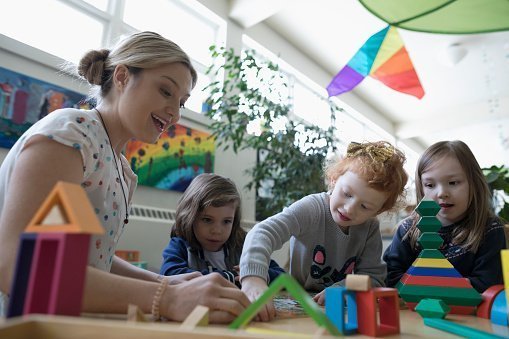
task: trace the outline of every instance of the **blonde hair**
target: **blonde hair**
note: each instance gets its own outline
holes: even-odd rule
[[[144,69],[153,68],[172,63],[181,63],[187,66],[192,76],[192,83],[193,89],[197,81],[197,74],[188,55],[175,43],[154,32],[145,31],[133,34],[121,40],[111,49],[92,50],[86,53],[81,59],[77,68],[77,73],[91,84],[99,87],[93,88],[90,96],[98,101],[106,96],[112,87],[113,79],[113,71],[117,65],[123,65],[127,66],[130,72],[135,75]]]
[[[409,177],[403,167],[406,158],[402,152],[386,141],[375,141],[377,142],[352,143],[348,146],[348,150],[345,157],[336,159],[327,163],[324,169],[325,176],[329,186],[329,189],[333,189],[335,181],[341,176],[348,171],[352,171],[367,182],[368,186],[378,191],[388,193],[388,197],[378,213],[381,213],[399,207],[398,201],[403,197],[404,189]]]
[[[176,210],[176,220],[171,232],[171,236],[177,236],[185,239],[193,250],[202,249],[193,231],[193,226],[198,218],[200,213],[206,208],[210,206],[215,207],[221,207],[231,203],[235,204],[235,212],[231,234],[225,245],[231,253],[241,252],[246,233],[241,227],[241,197],[233,181],[225,177],[215,174],[207,173],[203,173],[194,178],[182,196],[179,200]]]
[[[469,187],[468,205],[465,222],[461,229],[456,229],[452,238],[452,242],[459,245],[463,245],[466,249],[476,252],[483,238],[485,229],[490,218],[495,216],[491,204],[491,193],[482,171],[475,157],[468,146],[462,141],[457,140],[453,141],[441,141],[432,145],[423,153],[419,159],[415,175],[416,198],[419,202],[424,196],[421,178],[423,173],[433,164],[440,159],[449,156],[456,158],[462,167],[465,173]],[[413,223],[408,233],[412,247],[415,248],[420,232],[416,226],[419,216],[415,211],[412,215],[413,219]]]

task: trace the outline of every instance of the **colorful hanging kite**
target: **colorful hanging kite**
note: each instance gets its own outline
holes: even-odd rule
[[[333,79],[327,87],[329,97],[335,96],[351,90],[354,88],[368,75],[380,81],[389,87],[395,90],[412,95],[420,99],[424,96],[424,91],[405,47],[395,27],[387,26],[387,27],[370,37],[366,42],[348,63]]]

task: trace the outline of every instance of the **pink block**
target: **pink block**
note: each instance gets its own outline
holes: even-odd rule
[[[24,314],[36,313],[78,316],[80,315],[88,258],[88,251],[90,238],[90,234],[50,233],[40,233],[37,238],[24,310]]]

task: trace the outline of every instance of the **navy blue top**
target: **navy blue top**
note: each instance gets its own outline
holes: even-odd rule
[[[457,228],[462,226],[463,220],[447,226],[442,226],[438,233],[444,240],[443,244],[439,249],[440,251],[463,277],[468,278],[473,287],[480,293],[481,293],[491,286],[503,283],[500,251],[506,248],[506,243],[504,227],[499,220],[496,218],[491,220],[486,228],[485,235],[476,253],[467,250],[460,245],[456,245],[451,242],[453,231]],[[413,221],[412,217],[408,217],[401,222],[393,238],[392,242],[386,250],[383,256],[383,260],[387,263],[387,273],[386,283],[388,287],[394,287],[409,268],[418,256],[422,248],[417,243],[417,250],[412,249],[409,238],[402,239],[411,226]]]
[[[191,249],[187,241],[180,237],[172,237],[163,252],[163,262],[160,271],[160,275],[174,275],[198,271],[205,275],[214,272],[221,274],[224,278],[240,287],[240,283],[234,279],[239,275],[232,267],[238,265],[240,260],[241,250],[237,253],[229,253],[225,246],[223,246],[226,270],[218,269],[212,266],[204,257],[203,250],[195,250]],[[269,284],[280,274],[286,272],[273,260],[271,260],[268,273],[267,282]]]

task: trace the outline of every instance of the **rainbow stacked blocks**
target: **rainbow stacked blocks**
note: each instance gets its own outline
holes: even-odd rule
[[[437,232],[441,228],[441,224],[435,215],[440,211],[440,207],[435,201],[424,198],[415,209],[421,217],[417,225],[421,233],[418,243],[424,248],[412,265],[403,276],[396,286],[400,296],[407,304],[409,308],[413,310],[419,301],[426,298],[441,299],[451,308],[451,313],[462,314],[474,314],[476,306],[482,302],[482,296],[473,288],[468,279],[463,277],[443,255],[438,249],[444,241]]]

